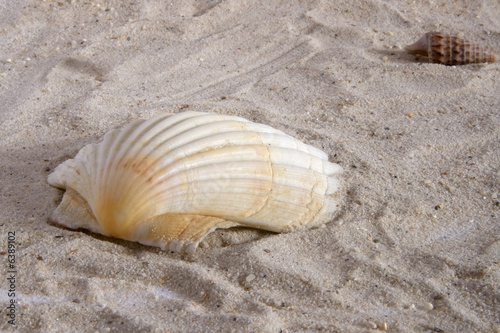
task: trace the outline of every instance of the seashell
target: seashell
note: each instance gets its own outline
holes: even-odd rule
[[[472,63],[491,62],[495,62],[498,57],[493,51],[479,46],[467,40],[439,32],[428,32],[421,37],[418,41],[413,44],[406,46],[405,50],[409,53],[415,55],[422,55],[428,57],[432,62],[447,65],[459,65]]]
[[[339,165],[329,162],[324,152],[293,138],[274,128],[238,117],[198,112],[185,112],[170,116],[163,114],[148,120],[136,120],[122,129],[109,132],[99,144],[90,144],[81,149],[74,159],[66,160],[47,177],[50,185],[66,190],[61,203],[53,213],[52,220],[72,229],[84,228],[105,235],[177,251],[194,252],[203,237],[217,228],[240,226],[252,227],[277,232],[285,232],[318,226],[330,221],[340,206],[342,184],[341,177],[342,169]]]

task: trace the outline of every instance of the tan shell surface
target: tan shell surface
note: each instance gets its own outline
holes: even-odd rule
[[[252,227],[278,232],[283,232],[320,225],[330,221],[340,206],[342,182],[341,178],[342,168],[336,164],[329,162],[325,153],[268,126],[254,123],[238,117],[196,112],[184,112],[173,116],[161,115],[148,120],[137,120],[122,129],[108,132],[101,143],[88,145],[80,150],[76,157],[61,164],[47,179],[51,185],[66,190],[61,203],[53,214],[53,220],[70,228],[83,228],[105,235],[178,251],[193,252],[204,236],[215,229],[236,226]]]
[[[494,51],[480,46],[468,40],[438,32],[428,32],[421,37],[418,41],[408,46],[404,49],[411,54],[427,56],[431,62],[447,65],[460,65],[472,63],[495,62],[498,58]]]

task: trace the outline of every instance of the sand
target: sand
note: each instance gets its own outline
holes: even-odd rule
[[[394,1],[215,1],[49,1],[29,0],[0,2],[0,193],[1,211],[0,224],[2,331],[44,332],[376,332],[500,332],[500,63],[454,66],[431,64],[423,57],[406,54],[403,49],[426,32],[436,30],[461,36],[500,51],[500,3],[496,1]],[[159,249],[58,226],[49,221],[64,192],[48,185],[47,176],[57,165],[76,154],[85,145],[98,142],[107,131],[125,125],[133,119],[190,110],[232,114],[270,125],[321,149],[345,169],[347,192],[341,212],[325,228],[282,234],[240,228],[215,231],[204,240],[194,256],[164,252]],[[10,300],[15,301],[15,327],[9,322]],[[9,234],[16,261],[9,267]]]

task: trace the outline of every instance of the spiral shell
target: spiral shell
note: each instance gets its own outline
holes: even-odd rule
[[[342,169],[339,165],[329,162],[324,152],[291,137],[276,129],[238,117],[197,112],[185,112],[172,116],[160,115],[148,120],[137,120],[122,129],[108,132],[101,143],[88,145],[81,149],[74,159],[66,160],[47,178],[50,185],[66,190],[62,200],[51,218],[56,222],[73,229],[83,228],[105,235],[177,251],[193,252],[205,235],[218,228],[245,226],[280,232],[285,232],[317,226],[330,221],[340,206],[342,182],[341,177]]]
[[[421,37],[418,41],[413,44],[406,46],[405,50],[410,54],[427,56],[432,62],[447,65],[460,65],[472,63],[493,62],[497,61],[497,55],[491,50],[479,46],[467,40],[439,32],[428,32]]]

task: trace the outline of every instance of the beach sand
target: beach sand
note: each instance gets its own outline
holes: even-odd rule
[[[430,63],[423,57],[406,54],[403,48],[431,30],[459,35],[500,52],[500,4],[497,0],[471,1],[428,0],[424,1],[371,0],[349,1],[109,1],[4,1],[0,6],[0,207],[0,224],[2,331],[40,332],[500,332],[500,63],[451,66]],[[204,111],[241,116],[276,128],[322,150],[345,169],[346,195],[341,212],[324,228],[281,234],[242,228],[219,230],[206,237],[194,256],[170,253],[156,248],[56,226],[50,219],[64,192],[48,185],[47,177],[57,165],[72,157],[86,144],[99,142],[107,131],[124,126],[133,119],[185,111]],[[8,237],[15,246],[15,262],[9,268]],[[10,300],[15,300],[15,326],[8,322]]]

